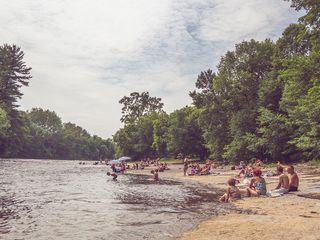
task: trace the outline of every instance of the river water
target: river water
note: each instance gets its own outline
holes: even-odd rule
[[[118,176],[118,181],[114,181],[106,175],[107,167],[102,165],[94,166],[89,162],[85,165],[80,165],[75,161],[39,160],[0,160],[0,239],[30,239],[34,240],[41,239],[107,239],[111,240],[126,239],[130,240],[151,239],[159,240],[172,239],[180,236],[182,232],[194,227],[199,221],[215,214],[227,212],[228,205],[222,205],[217,202],[218,194],[214,189],[210,189],[194,183],[186,183],[170,180],[162,180],[158,183],[148,181],[148,176],[126,174]]]

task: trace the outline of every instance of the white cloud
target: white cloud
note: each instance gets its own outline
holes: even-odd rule
[[[22,89],[25,94],[21,102],[22,109],[41,107],[54,110],[61,116],[63,121],[71,121],[85,128],[90,132],[109,138],[120,126],[121,107],[118,102],[121,97],[135,91],[148,91],[155,96],[162,97],[166,110],[171,111],[191,103],[187,92],[193,89],[196,78],[200,71],[215,67],[223,53],[236,43],[245,39],[255,38],[260,39],[278,37],[285,26],[296,20],[297,14],[289,9],[289,3],[276,0],[160,0],[119,0],[115,1],[97,0],[55,0],[50,1],[36,0],[21,1],[15,0],[0,0],[2,12],[0,16],[0,37],[4,43],[14,43],[22,47],[26,55],[25,61],[33,68],[30,87]]]
[[[255,38],[259,40],[263,40],[266,38],[270,38],[274,39],[279,33],[288,23],[292,17],[294,10],[290,10],[287,2],[282,1],[248,0],[245,1],[241,0],[235,0],[229,1],[217,0],[214,9],[216,10],[212,11],[206,10],[201,21],[201,34],[204,40],[216,42],[225,41],[236,42],[251,38]]]

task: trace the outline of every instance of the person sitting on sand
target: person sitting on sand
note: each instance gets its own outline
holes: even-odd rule
[[[163,163],[161,163],[158,169],[159,169],[159,172],[164,172],[166,168],[165,164]]]
[[[202,169],[199,163],[196,164],[197,174],[199,174],[200,173]]]
[[[238,170],[244,170],[246,167],[245,163],[243,162],[245,161],[240,161],[239,165],[234,167]]]
[[[289,179],[288,175],[283,172],[283,168],[282,166],[278,166],[277,169],[277,173],[279,176],[279,182],[275,190],[272,190],[271,193],[284,194],[288,192],[289,188]]]
[[[263,164],[262,160],[258,159],[255,161],[255,167],[262,168],[263,168]]]
[[[253,167],[252,169],[251,165],[248,166],[244,168],[246,169],[241,170],[238,175],[238,177],[241,177],[242,173],[244,178],[249,178],[253,177]]]
[[[240,170],[238,174],[239,178],[241,174],[245,174],[246,169],[246,165],[245,165],[244,161],[240,161],[239,165],[234,167],[236,168],[234,169]]]
[[[107,172],[107,173],[108,176],[112,176],[113,178],[113,180],[117,180],[117,175],[118,174],[114,173]]]
[[[261,176],[262,174],[261,170],[259,168],[255,168],[253,171],[253,177],[251,180],[249,187],[247,187],[247,196],[250,197],[257,197],[261,195],[266,195],[266,184],[265,179]]]
[[[169,168],[167,163],[165,161],[164,166],[165,171],[166,170],[170,170],[170,168]]]
[[[287,169],[287,171],[289,179],[289,190],[287,191],[292,192],[298,191],[299,182],[299,178],[297,174],[294,170],[294,168],[291,164]]]
[[[197,169],[195,165],[192,165],[191,168],[190,174],[188,174],[188,176],[192,176],[197,175],[198,171],[197,173]]]
[[[235,186],[237,181],[236,179],[232,178],[230,178],[227,182],[229,186],[228,185],[227,192],[218,200],[221,202],[230,202],[241,199],[241,194],[239,188]]]
[[[208,175],[210,172],[211,166],[209,165],[207,165],[203,167],[200,173],[200,175]]]

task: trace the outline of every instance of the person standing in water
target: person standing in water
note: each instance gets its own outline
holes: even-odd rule
[[[154,175],[154,179],[155,181],[159,181],[159,172],[158,174],[159,170],[157,169],[155,169]]]
[[[184,161],[183,172],[184,170],[184,175],[185,177],[188,169],[189,162],[188,158],[185,158]]]
[[[159,181],[159,176],[158,171],[160,170],[156,169],[155,170],[151,170],[151,172],[153,175],[153,179],[151,179],[149,180]]]

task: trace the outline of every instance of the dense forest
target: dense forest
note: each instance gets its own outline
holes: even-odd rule
[[[56,159],[97,159],[112,158],[114,154],[114,146],[111,139],[105,140],[97,136],[92,136],[84,129],[72,123],[62,123],[61,119],[55,112],[38,108],[34,108],[30,111],[19,111],[17,102],[23,95],[21,91],[21,86],[27,86],[31,78],[30,72],[31,68],[26,66],[23,60],[24,54],[22,50],[14,45],[6,45],[0,46],[0,157],[5,158],[33,158]]]
[[[87,131],[72,123],[62,123],[60,117],[52,111],[35,108],[25,112],[18,110],[17,101],[22,97],[21,86],[27,86],[31,78],[31,68],[27,67],[23,60],[24,55],[20,48],[6,44],[0,47],[0,157],[42,158],[61,159],[99,159],[110,158],[114,156],[127,155],[137,159],[149,157],[176,157],[179,153],[203,159],[209,157],[217,161],[230,162],[260,158],[267,162],[278,161],[306,161],[320,158],[320,0],[291,0],[291,6],[297,10],[305,13],[297,23],[289,25],[276,42],[267,39],[263,41],[250,40],[236,44],[235,49],[222,56],[215,72],[210,69],[200,73],[195,83],[196,89],[189,93],[193,103],[169,114],[163,111],[163,104],[160,98],[150,96],[148,92],[134,92],[122,98],[119,103],[123,105],[121,122],[125,125],[114,134],[113,139],[104,140],[97,136],[91,136]]]
[[[260,158],[267,162],[278,161],[302,161],[316,159],[320,159],[320,0],[293,0],[290,5],[297,10],[305,11],[305,15],[299,18],[299,22],[288,26],[283,32],[281,37],[275,42],[268,39],[264,41],[245,41],[236,45],[234,51],[228,51],[221,59],[216,72],[209,69],[200,73],[196,81],[196,90],[189,92],[194,104],[167,114],[162,110],[163,106],[161,99],[149,96],[148,92],[138,93],[134,92],[128,97],[121,99],[124,126],[114,136],[117,154],[129,155],[137,159],[152,156],[175,156],[179,153],[202,158],[209,157],[217,161],[230,162]]]

